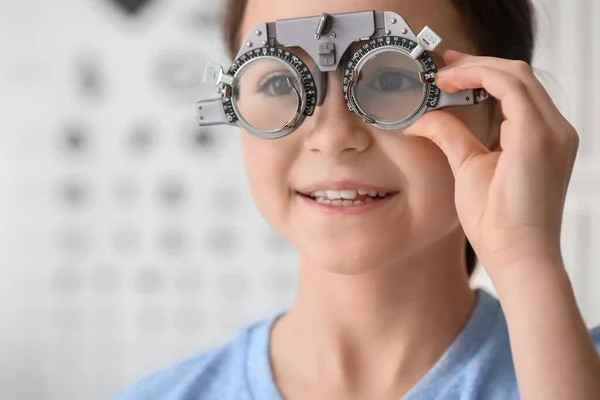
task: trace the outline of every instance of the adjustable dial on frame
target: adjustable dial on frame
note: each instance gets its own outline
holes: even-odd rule
[[[295,73],[294,81],[298,81],[301,86],[297,91],[303,95],[301,109],[297,110],[302,116],[309,116],[314,113],[317,102],[317,90],[313,76],[307,65],[297,56],[293,53],[283,48],[278,48],[269,46],[265,46],[247,52],[236,59],[226,74],[233,77],[234,81],[243,70],[253,66],[252,64],[269,60],[275,61],[273,64],[286,65],[292,68]],[[234,87],[233,96],[223,96],[223,106],[227,119],[231,123],[238,122],[238,116],[237,116],[232,102],[236,92]],[[274,70],[277,68],[271,67],[270,69]],[[265,75],[269,71],[264,71]]]
[[[436,107],[440,97],[440,90],[435,84],[433,77],[438,70],[429,52],[422,52],[416,60],[410,55],[418,45],[415,41],[399,36],[387,36],[370,40],[357,49],[344,67],[343,78],[343,93],[349,110],[358,114],[366,121],[384,129],[395,129],[409,124],[428,109]],[[384,76],[374,83],[378,91],[373,90],[373,83],[363,83],[364,80],[373,81],[373,75]]]

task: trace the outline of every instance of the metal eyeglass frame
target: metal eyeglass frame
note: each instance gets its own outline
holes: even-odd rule
[[[261,138],[274,139],[288,135],[298,128],[306,117],[313,115],[315,108],[323,103],[325,97],[327,72],[336,71],[339,67],[342,74],[343,92],[349,111],[356,113],[366,122],[381,129],[402,129],[412,124],[426,112],[453,106],[465,106],[477,104],[490,97],[484,89],[464,90],[454,93],[443,92],[435,85],[436,65],[429,52],[433,52],[443,40],[427,25],[417,36],[399,14],[392,12],[379,12],[371,10],[365,11],[278,20],[274,22],[264,22],[257,25],[248,33],[229,70],[225,73],[220,65],[208,62],[203,81],[217,86],[221,98],[198,101],[196,105],[197,122],[201,127],[220,124],[238,126]],[[411,57],[422,69],[419,76],[426,89],[418,109],[409,117],[397,122],[387,122],[378,120],[361,108],[355,97],[354,88],[362,66],[373,56],[385,49],[402,52]],[[255,60],[273,58],[284,62],[302,85],[297,90],[288,77],[288,83],[298,98],[298,108],[295,116],[276,130],[266,132],[257,129],[248,123],[240,113],[235,100],[234,82]],[[300,47],[314,60],[316,68],[312,72],[301,59],[287,48]],[[347,52],[353,42],[359,42],[363,45],[352,53]]]

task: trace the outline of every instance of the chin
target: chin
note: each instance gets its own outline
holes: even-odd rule
[[[399,248],[398,243],[394,243],[393,247],[384,245],[380,240],[376,244],[371,240],[360,243],[350,241],[342,243],[338,241],[331,242],[325,241],[320,241],[319,245],[315,246],[313,238],[311,247],[301,251],[309,261],[308,265],[313,265],[328,272],[345,275],[358,275],[368,273],[377,269],[390,262],[392,258],[395,258],[392,253],[395,249],[396,253]]]

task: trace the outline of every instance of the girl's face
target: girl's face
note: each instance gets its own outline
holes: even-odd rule
[[[260,139],[246,132],[242,132],[242,147],[250,189],[259,210],[272,226],[298,249],[301,258],[328,270],[343,273],[361,273],[382,265],[410,263],[427,255],[439,253],[444,244],[462,234],[454,203],[454,179],[446,158],[436,145],[424,138],[403,136],[402,131],[383,131],[366,124],[357,116],[349,112],[343,98],[339,71],[329,74],[326,100],[295,132],[283,138],[272,140]],[[426,25],[430,26],[445,40],[435,53],[441,54],[444,49],[451,48],[465,52],[472,52],[460,18],[448,0],[312,0],[292,1],[270,0],[249,0],[240,31],[241,41],[257,23],[286,18],[367,10],[394,11],[401,15],[417,33]],[[362,206],[324,206],[304,195],[326,189],[337,190],[364,190],[391,193],[387,198],[376,200]],[[486,146],[491,138],[491,114],[485,105],[451,109]],[[439,55],[436,60],[439,68],[441,63]],[[298,52],[306,60],[306,53]]]

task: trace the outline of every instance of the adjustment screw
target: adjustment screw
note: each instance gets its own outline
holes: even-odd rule
[[[335,39],[336,38],[336,34],[335,33],[331,33],[330,37],[331,39]]]
[[[391,21],[392,24],[396,24],[397,20],[396,18],[392,18]]]

